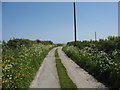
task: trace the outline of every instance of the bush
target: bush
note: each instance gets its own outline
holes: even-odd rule
[[[114,59],[120,56],[114,56],[111,54],[115,51],[119,52],[120,48],[120,36],[118,37],[110,36],[106,39],[101,39],[97,41],[91,41],[93,40],[89,41],[77,41],[76,43],[76,47],[79,47],[77,48],[82,49],[86,47],[89,47],[93,49],[97,49],[99,51],[103,51],[109,55],[109,59],[110,58]],[[75,42],[68,42],[67,45],[70,46],[74,46]]]
[[[36,42],[39,43],[46,45],[52,45],[54,43],[51,41],[42,41],[37,39]]]
[[[63,46],[63,51],[65,52],[68,57],[69,57],[74,61],[81,67],[97,78],[98,80],[104,83],[110,87],[111,88],[119,88],[120,84],[119,79],[120,81],[120,61],[118,61],[117,63],[113,60],[115,59],[109,59],[109,55],[103,51],[99,51],[98,49],[94,49],[89,47],[85,47],[82,49],[76,48],[78,47],[70,46],[65,46],[64,48]],[[118,53],[120,53],[116,51],[116,55]],[[120,60],[120,58],[118,59]]]
[[[43,60],[49,51],[51,49],[55,46],[53,45],[48,45],[38,44],[35,42],[30,40],[24,39],[15,39],[8,41],[8,43],[5,43],[5,41],[3,45],[2,60],[2,71],[3,75],[2,80],[2,87],[5,88],[28,88],[35,75]]]
[[[26,39],[12,39],[7,42],[8,47],[12,48],[16,48],[21,47],[24,45],[25,46],[31,46],[32,45],[34,41]]]

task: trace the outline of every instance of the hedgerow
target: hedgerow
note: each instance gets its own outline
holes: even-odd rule
[[[2,49],[3,50],[2,55],[2,74],[3,72],[2,81],[2,87],[5,88],[28,88],[36,73],[40,66],[43,61],[43,60],[49,51],[51,49],[55,46],[53,45],[44,45],[40,43],[39,44],[34,41],[25,39],[15,39],[11,40],[6,43],[4,42],[2,46],[3,46]]]
[[[91,74],[100,81],[107,85],[108,87],[113,88],[119,88],[120,86],[120,51],[119,47],[120,39],[119,39],[120,37],[110,37],[106,40],[92,41],[85,41],[81,42],[81,41],[79,42],[78,40],[76,47],[74,46],[74,42],[69,42],[63,49],[63,50],[67,55],[69,57],[76,62],[79,66],[83,68]],[[106,45],[105,42],[109,44]],[[106,50],[110,49],[111,50],[107,51]],[[104,45],[105,45],[107,46],[105,47]],[[103,41],[104,43],[101,42]],[[104,47],[102,47],[103,45]]]

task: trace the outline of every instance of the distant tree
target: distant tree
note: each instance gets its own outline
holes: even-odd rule
[[[36,43],[40,43],[46,45],[52,45],[54,43],[51,41],[42,41],[38,39],[34,41],[38,42]]]

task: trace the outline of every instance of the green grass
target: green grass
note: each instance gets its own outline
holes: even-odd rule
[[[2,70],[3,74],[2,81],[2,87],[5,88],[28,88],[30,84],[34,78],[36,74],[36,73],[38,70],[45,57],[48,53],[54,46],[52,45],[33,44],[30,46],[22,46],[17,48],[13,48],[6,46],[3,45],[2,60]]]
[[[78,47],[70,46],[66,46],[62,48],[64,49],[63,50],[68,57],[70,58],[82,68],[92,75],[100,82],[104,83],[107,87],[112,88],[119,88],[120,86],[120,63],[118,60],[120,60],[118,56],[116,59],[116,61],[118,61],[117,64],[114,59],[111,59],[109,60],[107,53],[103,52],[105,51],[100,51],[93,49],[89,47],[86,47],[82,49],[76,48]],[[120,52],[115,52],[118,53]]]
[[[2,62],[1,64],[2,61],[0,59],[0,90],[2,86]]]
[[[2,86],[2,47],[0,43],[0,90]]]
[[[77,87],[76,86],[69,77],[66,71],[66,69],[61,62],[61,59],[60,59],[56,48],[55,54],[56,60],[56,65],[59,78],[61,87],[62,89],[67,88],[69,88],[77,90]]]

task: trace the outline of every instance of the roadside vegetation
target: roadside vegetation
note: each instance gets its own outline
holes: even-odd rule
[[[26,39],[13,39],[6,42],[3,41],[2,48],[2,74],[3,72],[2,81],[2,87],[5,88],[28,88],[31,82],[34,78],[39,68],[45,57],[52,48],[56,46],[50,41],[44,41],[36,40],[34,41]]]
[[[2,60],[0,56],[0,90],[2,86]]]
[[[108,86],[110,88],[120,88],[120,37],[108,37],[108,39],[101,39],[98,41],[77,41],[76,46],[74,46],[74,42],[69,42],[64,48],[63,46],[63,50],[66,54],[69,57],[74,61],[81,67],[87,71],[97,79],[101,82]]]
[[[57,48],[55,52],[56,61],[56,65],[59,78],[60,84],[62,89],[69,88],[74,89],[72,90],[77,90],[77,87],[76,86],[69,77],[66,71],[66,69],[63,65],[60,58],[59,57],[57,50]]]
[[[2,45],[0,43],[0,89],[2,86]],[[1,41],[0,40],[0,42],[1,42]]]

